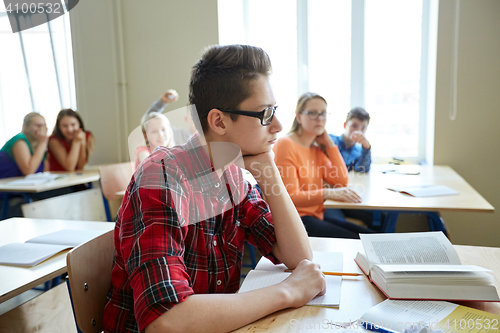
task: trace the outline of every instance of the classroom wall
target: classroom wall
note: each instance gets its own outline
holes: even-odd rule
[[[498,210],[494,213],[443,213],[442,215],[450,231],[454,244],[467,244],[500,247],[500,170],[500,129],[500,21],[498,17],[500,10],[500,0],[460,1],[458,57],[458,78],[457,82],[458,94],[456,119],[452,121],[449,116],[451,105],[451,64],[454,33],[455,0],[441,0],[439,8],[436,91],[435,137],[435,151],[434,160],[436,165],[449,165],[456,171],[488,201]]]
[[[198,59],[204,47],[218,42],[217,0],[198,1],[194,0],[173,1],[159,0],[140,1],[134,0],[86,0],[81,2],[70,12],[72,29],[75,64],[77,103],[87,128],[95,133],[97,144],[96,150],[89,163],[95,164],[121,162],[129,160],[127,141],[129,133],[138,126],[142,115],[159,96],[169,88],[176,89],[179,94],[179,101],[167,107],[167,111],[187,105],[188,84],[191,68]],[[183,121],[180,117],[173,117],[172,124],[181,126]]]
[[[217,19],[217,0],[194,1],[152,0],[148,1],[126,0],[86,0],[80,2],[71,12],[78,108],[87,126],[96,135],[97,149],[91,160],[92,164],[128,161],[127,135],[139,122],[141,115],[160,94],[170,87],[179,91],[180,100],[167,108],[171,110],[187,104],[187,91],[190,69],[198,58],[203,47],[218,42]],[[434,160],[436,164],[450,165],[495,207],[500,208],[500,177],[496,166],[500,164],[499,144],[500,140],[498,102],[500,87],[500,22],[496,17],[500,10],[500,0],[461,1],[459,39],[458,80],[458,112],[456,120],[449,120],[452,52],[454,0],[441,0],[439,7]],[[443,213],[454,243],[490,246],[500,246],[500,214],[468,213]],[[181,119],[173,119],[174,125],[180,124]]]

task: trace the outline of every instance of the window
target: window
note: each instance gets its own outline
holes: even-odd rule
[[[2,50],[0,54],[0,147],[13,136],[21,131],[23,119],[26,114],[33,111],[39,112],[45,117],[50,135],[54,126],[58,112],[63,108],[76,108],[74,76],[69,19],[69,15],[63,15],[47,23],[13,34],[3,1],[0,5],[0,43]],[[29,15],[19,17],[21,27],[24,21],[30,19]]]
[[[375,162],[388,158],[396,157],[415,162],[425,159],[430,153],[425,151],[427,134],[435,129],[426,127],[429,110],[427,98],[427,91],[432,85],[427,86],[428,71],[430,42],[436,38],[429,38],[431,19],[437,20],[437,15],[430,15],[432,9],[429,0],[376,0],[294,0],[219,0],[219,44],[244,43],[261,47],[270,55],[273,65],[273,75],[271,79],[280,110],[277,114],[284,127],[282,135],[286,134],[293,120],[296,100],[303,92],[312,91],[323,95],[328,102],[331,115],[327,122],[328,133],[341,134],[347,112],[353,107],[362,106],[372,115],[367,136],[372,144],[372,155]]]

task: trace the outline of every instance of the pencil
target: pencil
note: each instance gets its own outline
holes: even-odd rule
[[[361,273],[357,273],[339,272],[321,272],[325,275],[340,276],[358,276],[363,274]],[[294,271],[290,269],[286,269],[285,272],[292,272]]]

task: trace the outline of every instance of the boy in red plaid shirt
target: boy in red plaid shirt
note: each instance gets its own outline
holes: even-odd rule
[[[192,115],[200,135],[195,135],[184,145],[171,148],[158,147],[137,169],[128,187],[119,211],[115,231],[115,258],[110,289],[104,315],[105,332],[224,332],[233,330],[281,309],[302,306],[316,296],[325,293],[325,279],[318,266],[311,262],[312,254],[304,227],[284,186],[274,162],[271,148],[282,128],[275,114],[275,100],[269,81],[271,66],[268,55],[260,48],[244,45],[230,45],[209,47],[193,69],[190,84],[189,100],[193,107]],[[278,285],[238,294],[243,248],[246,239],[274,263],[282,262],[295,271],[289,277]],[[256,188],[243,180],[241,172],[235,161],[249,170],[257,181],[266,199],[261,198]]]

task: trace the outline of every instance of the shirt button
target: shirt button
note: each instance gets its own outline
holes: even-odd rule
[[[217,280],[217,285],[220,286],[222,282],[220,281],[222,280]]]
[[[214,240],[213,245],[216,246],[217,246],[217,242],[218,241]]]
[[[220,187],[220,183],[217,183],[215,186],[215,188],[219,188]]]

